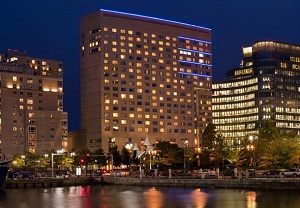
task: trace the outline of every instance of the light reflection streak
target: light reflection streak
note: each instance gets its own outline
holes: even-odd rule
[[[145,191],[144,194],[146,201],[146,206],[150,208],[155,207],[163,207],[163,201],[164,201],[163,199],[164,195],[159,191],[153,187],[154,188],[149,189],[146,193]]]
[[[120,192],[121,204],[123,205],[122,207],[139,208],[141,204],[141,200],[143,200],[141,195],[136,192],[132,191],[125,191],[121,193]]]
[[[201,192],[201,189],[197,189],[192,192],[191,193],[194,204],[195,205],[192,207],[203,208],[206,206],[207,202],[208,194],[203,192]]]
[[[256,208],[257,206],[256,197],[257,199],[257,193],[254,191],[250,191],[246,193],[246,201],[247,199],[246,203],[246,207],[249,208]]]

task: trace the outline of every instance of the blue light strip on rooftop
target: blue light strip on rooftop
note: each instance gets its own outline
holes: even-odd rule
[[[200,42],[209,44],[213,44],[211,42],[197,39],[191,38],[180,36],[177,37],[179,38],[189,40]]]
[[[190,24],[174,21],[158,18],[152,17],[141,15],[140,15],[129,13],[122,12],[109,10],[104,9],[100,9],[100,11],[102,11],[112,13],[120,14],[124,15],[128,15],[132,16],[145,18],[161,21],[172,23],[179,24],[187,26],[196,27],[201,29],[210,30],[212,29],[204,27],[203,27]]]
[[[204,52],[193,50],[181,48],[177,48],[180,50],[191,52],[200,53],[198,54],[212,55],[211,53]]]
[[[199,74],[191,73],[183,72],[179,72],[179,74],[189,75],[193,76],[197,76],[202,77],[210,78],[213,76]]]
[[[177,60],[180,62],[194,64],[208,66],[213,66],[210,64],[205,64],[197,62],[194,62],[182,60]]]

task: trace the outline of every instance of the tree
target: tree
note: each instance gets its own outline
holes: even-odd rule
[[[156,149],[159,150],[160,150],[159,156],[160,160],[160,164],[159,166],[163,168],[161,169],[167,169],[169,168],[176,169],[181,166],[182,168],[183,160],[182,153],[182,149],[177,145],[179,144],[170,144],[172,143],[165,141],[163,141],[156,144]]]
[[[205,149],[213,149],[214,143],[214,142],[216,139],[216,126],[214,125],[215,124],[209,123],[205,129],[202,135],[202,145],[204,148]]]
[[[216,127],[214,124],[210,123],[205,129],[202,136],[202,142],[203,150],[202,154],[206,155],[206,159],[208,155],[209,159],[210,157],[210,161],[214,163],[214,167],[218,168],[222,164],[224,164],[225,160],[227,160],[230,154],[230,149],[225,139],[220,132],[217,132]]]
[[[116,145],[114,146],[109,148],[109,152],[113,155],[113,160],[114,166],[120,166],[122,163],[121,155],[119,151],[118,150],[118,146]]]
[[[121,151],[121,162],[123,165],[127,165],[127,167],[129,167],[130,157],[130,153],[124,146]]]
[[[280,133],[276,127],[275,127],[274,123],[269,120],[267,120],[263,128],[260,130],[258,139],[255,143],[256,149],[256,154],[259,161],[259,166],[269,168],[287,168],[299,163],[300,150],[299,143],[297,140],[296,135],[292,133]]]
[[[229,145],[227,143],[223,136],[219,133],[220,134],[216,134],[215,140],[213,143],[213,148],[212,148],[210,156],[211,156],[212,162],[214,162],[214,166],[217,168],[219,168],[221,164],[223,168],[225,160],[229,157],[230,151]]]

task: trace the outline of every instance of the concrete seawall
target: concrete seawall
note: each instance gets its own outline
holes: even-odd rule
[[[285,190],[289,189],[300,190],[300,179],[256,179],[258,178],[252,179],[159,179],[145,178],[141,179],[137,178],[107,177],[103,180],[109,184],[120,185],[147,186],[152,186],[175,187],[183,187],[206,188],[226,188],[249,189],[285,189]]]
[[[96,178],[72,177],[73,178],[57,179],[48,178],[34,179],[20,179],[16,180],[10,179],[6,179],[5,184],[4,182],[3,188],[29,188],[48,187],[52,187],[71,186],[75,186],[92,185],[103,184],[103,182],[100,178],[96,179]]]
[[[275,179],[265,178],[234,179],[190,179],[176,178],[168,179],[158,178],[160,179],[152,178],[145,178],[115,177],[94,178],[74,177],[75,178],[57,179],[46,178],[42,179],[24,179],[19,180],[7,179],[4,184],[3,188],[28,188],[49,187],[72,186],[99,185],[115,185],[138,186],[182,187],[199,188],[223,188],[246,189],[262,189],[295,190],[300,190],[300,179],[296,178],[279,178]]]

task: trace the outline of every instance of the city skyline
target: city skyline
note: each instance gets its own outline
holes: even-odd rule
[[[250,45],[257,40],[276,40],[300,45],[300,28],[298,27],[300,15],[297,11],[300,6],[300,2],[289,0],[282,4],[280,0],[260,2],[256,1],[239,3],[239,1],[225,2],[219,1],[194,3],[193,1],[146,1],[140,6],[137,1],[131,0],[126,2],[117,0],[113,1],[95,1],[83,2],[78,0],[72,1],[46,1],[42,8],[35,0],[27,2],[7,2],[1,6],[1,20],[2,31],[0,41],[0,49],[3,51],[9,48],[28,52],[33,56],[62,61],[64,65],[64,109],[69,115],[69,130],[80,130],[80,76],[80,38],[79,31],[80,19],[84,16],[102,8],[112,10],[143,15],[207,27],[212,29],[213,61],[213,80],[220,80],[225,78],[225,71],[238,66],[242,56],[240,48],[244,45]]]

